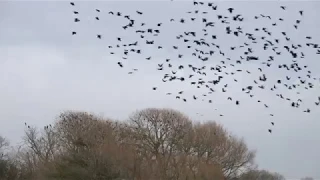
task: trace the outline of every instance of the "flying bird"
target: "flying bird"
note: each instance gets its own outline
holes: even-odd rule
[[[303,11],[302,10],[300,11],[299,12],[301,16],[303,15]]]
[[[242,84],[238,76],[249,76],[254,79],[240,89],[249,98],[265,106],[265,108],[271,109],[272,104],[266,104],[259,97],[259,91],[268,91],[287,103],[290,108],[299,108],[302,102],[294,100],[285,93],[297,93],[298,98],[302,88],[308,90],[317,87],[313,80],[318,80],[311,72],[307,66],[300,63],[300,59],[308,57],[304,50],[306,48],[312,49],[315,54],[320,54],[320,45],[313,41],[310,35],[302,35],[306,42],[297,42],[291,34],[280,29],[283,23],[293,23],[284,25],[292,30],[299,29],[303,21],[301,17],[290,22],[285,20],[281,17],[272,17],[266,14],[255,15],[253,20],[263,22],[262,26],[254,26],[252,30],[243,28],[243,22],[247,20],[240,14],[229,15],[237,11],[233,8],[227,8],[225,13],[218,11],[214,4],[195,1],[193,3],[195,9],[188,11],[188,17],[184,16],[169,19],[171,24],[176,24],[175,28],[181,28],[180,33],[171,34],[175,41],[160,41],[164,22],[153,22],[153,25],[140,19],[144,13],[137,10],[135,16],[126,15],[123,11],[119,12],[111,11],[107,14],[116,15],[110,17],[124,19],[126,23],[120,26],[129,33],[132,28],[137,36],[132,36],[131,40],[118,37],[115,42],[110,41],[107,47],[110,54],[124,54],[120,58],[129,60],[134,56],[138,55],[152,63],[154,58],[153,54],[147,54],[149,50],[144,51],[143,44],[160,52],[162,56],[166,56],[162,50],[170,48],[175,55],[170,59],[162,58],[155,69],[164,76],[160,79],[164,83],[176,82],[178,83],[185,82],[200,91],[194,93],[191,98],[195,100],[212,103],[212,99],[206,99],[212,94],[227,93],[227,101],[232,101],[240,108],[244,108],[233,94],[229,91],[230,87],[234,88],[233,84]],[[230,36],[242,44],[231,45],[219,44],[226,40],[223,36]],[[194,23],[202,23],[200,31],[191,31],[183,24],[198,25]],[[275,71],[282,71],[284,75],[274,80],[268,77],[268,73],[278,73]],[[178,90],[176,99],[180,99],[184,102],[189,102],[188,98],[182,97],[183,91]],[[254,61],[259,67],[255,68],[245,65]],[[224,80],[229,78],[233,79],[228,87]],[[313,101],[312,105],[320,106],[320,97],[318,101]],[[259,53],[260,49],[267,52],[267,56]],[[311,113],[310,106],[302,112]],[[75,36],[79,30],[75,29],[71,34]],[[287,62],[284,57],[286,53],[290,56]],[[131,69],[127,74],[133,74],[136,70]],[[102,34],[97,34],[97,39],[102,39]],[[101,17],[96,15],[95,19],[102,21]],[[282,5],[281,10],[287,10],[287,7]],[[210,12],[201,8],[210,7]],[[118,65],[122,68],[123,64],[118,61]],[[221,32],[213,29],[223,28]],[[79,16],[73,20],[79,22]],[[222,59],[215,62],[217,56]],[[186,62],[185,58],[194,58]],[[303,10],[298,12],[303,17]],[[294,74],[299,77],[296,82]],[[274,117],[271,112],[266,115]],[[281,37],[275,37],[278,32]],[[95,10],[100,13],[100,8]],[[72,12],[79,15],[78,11]],[[104,33],[104,39],[108,39]],[[201,65],[195,61],[201,61]],[[158,87],[152,87],[154,91]],[[268,128],[269,133],[273,131]],[[154,37],[159,35],[159,39]],[[74,6],[73,2],[69,3]]]
[[[234,8],[228,8],[228,10],[231,14],[233,12]]]

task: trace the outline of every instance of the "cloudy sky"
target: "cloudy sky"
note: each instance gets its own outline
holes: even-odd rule
[[[292,82],[297,82],[297,76],[305,76],[307,72],[291,73],[275,68],[267,68],[260,63],[246,63],[236,68],[227,68],[223,71],[233,72],[237,69],[250,70],[253,74],[238,73],[231,77],[226,76],[223,84],[228,83],[227,93],[216,92],[201,101],[201,95],[208,91],[190,86],[190,81],[163,83],[160,78],[170,70],[157,71],[157,63],[163,63],[166,58],[172,59],[173,66],[192,64],[196,66],[213,66],[226,59],[216,55],[207,62],[201,62],[191,56],[190,50],[182,47],[183,43],[174,37],[186,31],[195,31],[200,33],[202,28],[201,21],[191,23],[190,16],[200,19],[204,16],[215,21],[217,14],[228,15],[227,8],[234,7],[236,14],[241,14],[245,19],[243,23],[230,24],[233,28],[240,26],[246,31],[253,32],[254,28],[266,27],[273,32],[274,39],[281,37],[280,32],[286,31],[294,44],[306,44],[306,35],[313,36],[313,42],[320,42],[320,21],[316,21],[319,16],[320,2],[301,2],[272,1],[266,2],[241,2],[237,1],[217,2],[218,10],[204,15],[187,14],[186,12],[197,10],[204,11],[209,9],[204,7],[194,7],[191,2],[149,1],[89,1],[79,1],[74,8],[66,1],[0,1],[0,134],[8,138],[14,143],[18,143],[23,134],[24,122],[41,127],[51,122],[62,110],[79,110],[92,112],[104,116],[123,120],[135,110],[150,107],[174,108],[183,112],[196,121],[214,120],[223,123],[225,127],[238,136],[244,137],[250,148],[258,150],[257,161],[259,167],[278,172],[290,179],[295,179],[305,176],[320,178],[320,143],[319,119],[320,109],[313,104],[319,95],[319,80],[312,89],[299,88],[293,92],[281,87],[277,92],[292,99],[302,98],[304,102],[299,109],[290,108],[290,103],[276,97],[274,92],[267,90],[254,90],[252,99],[240,89],[253,84],[253,80],[258,78],[257,68],[263,68],[271,87],[277,79],[287,76],[292,77]],[[120,49],[114,51],[116,55],[111,55],[108,46],[118,44],[117,37],[123,38],[121,44],[133,42],[141,38],[135,32],[143,21],[147,27],[155,28],[158,22],[162,22],[160,36],[150,36],[146,38],[155,40],[156,45],[164,46],[162,50],[141,44],[142,55],[131,55],[125,61]],[[223,27],[218,25],[209,32],[217,35],[216,42],[232,60],[240,55],[235,52],[231,52],[229,47],[242,45],[246,39],[227,36]],[[309,67],[314,77],[320,77],[320,66],[319,57],[312,50],[305,48],[306,57],[301,62]],[[120,28],[128,22],[123,18],[108,15],[109,11],[121,12],[136,20],[137,27],[126,31]],[[164,94],[169,92],[176,94],[181,90],[185,91],[183,96],[188,99],[187,103]],[[266,58],[271,55],[261,49],[262,45],[258,43],[253,48],[257,56]],[[285,54],[275,59],[275,64],[292,62],[290,56]],[[271,15],[273,20],[264,19],[254,20],[254,16],[261,14]],[[176,58],[178,53],[172,49],[173,44],[179,46],[179,54],[185,54],[182,59]],[[225,99],[230,96],[240,101],[240,107]],[[293,30],[293,24],[297,18],[302,20],[298,30]],[[74,23],[73,10],[78,11],[80,22]],[[170,22],[171,18],[179,19],[185,18],[187,23]],[[180,76],[188,76],[191,72],[187,70],[176,73]],[[271,127],[270,121],[275,121],[271,136],[266,130]],[[122,61],[125,68],[119,68],[117,61]],[[200,101],[193,101],[192,95],[199,96]],[[280,4],[288,7],[286,11],[279,9]],[[301,112],[307,108],[312,109],[310,114]],[[282,24],[276,20],[280,17],[286,20]],[[140,69],[132,74],[127,73],[134,68]],[[300,17],[298,11],[304,9],[304,16]],[[143,11],[144,15],[135,14],[136,10]],[[278,22],[279,26],[271,27],[272,22]],[[96,38],[97,33],[103,35],[101,40]],[[207,79],[213,79],[214,75],[207,75]],[[266,103],[271,107],[267,109],[262,104]],[[77,35],[72,36],[71,31],[77,31]],[[152,56],[152,60],[146,61],[148,56]],[[157,91],[152,90],[153,86],[158,87]],[[207,99],[212,99],[213,103],[209,104]],[[101,13],[95,12],[96,8],[100,9]],[[96,15],[100,17],[99,21],[95,20]],[[237,84],[233,79],[239,79]],[[274,118],[268,115],[274,113]],[[218,114],[225,114],[221,118]],[[258,103],[258,99],[264,103]],[[296,91],[301,92],[298,96]]]

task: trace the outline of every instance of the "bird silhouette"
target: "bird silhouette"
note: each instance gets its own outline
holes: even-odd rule
[[[259,91],[268,91],[277,97],[289,103],[292,108],[299,108],[303,102],[294,101],[295,97],[290,97],[294,91],[299,96],[301,89],[308,90],[316,87],[312,80],[318,80],[305,64],[300,63],[300,59],[308,58],[308,54],[304,52],[304,48],[313,49],[314,54],[320,54],[320,49],[310,35],[304,35],[306,43],[295,42],[295,37],[286,31],[282,30],[284,23],[293,23],[284,26],[300,32],[300,26],[305,25],[302,17],[295,19],[291,22],[285,21],[281,14],[277,15],[257,14],[252,19],[242,17],[241,13],[237,14],[234,8],[229,7],[224,13],[218,6],[210,2],[206,3],[193,1],[194,8],[185,13],[189,15],[167,19],[173,24],[177,24],[175,31],[170,31],[172,37],[177,43],[158,41],[164,37],[162,29],[166,27],[165,21],[159,22],[144,22],[142,17],[149,16],[136,9],[135,16],[123,11],[119,12],[109,11],[112,18],[123,18],[127,23],[120,26],[129,34],[131,29],[136,36],[132,36],[130,42],[123,38],[118,37],[115,44],[110,43],[107,50],[112,54],[124,54],[118,58],[131,60],[131,55],[143,57],[151,63],[157,64],[155,70],[165,75],[161,78],[162,83],[184,82],[202,92],[207,92],[201,96],[196,93],[191,97],[195,100],[213,103],[207,99],[212,94],[225,93],[229,102],[237,97],[231,98],[229,88],[234,89],[234,85],[243,83],[236,77],[245,76],[252,78],[246,86],[241,87],[239,91],[245,93],[248,97],[270,109],[273,104],[265,104],[264,100],[259,98]],[[243,23],[249,20],[260,21],[264,24],[257,23],[251,30],[243,27]],[[241,43],[226,45],[220,43],[224,41],[228,35]],[[147,54],[150,50],[144,50],[145,45],[160,52],[160,58],[155,58],[153,54]],[[284,75],[274,80],[268,77],[268,73],[277,73],[274,71],[282,71]],[[202,23],[201,28],[197,31],[186,28],[184,24],[191,26],[199,26],[195,23]],[[163,52],[169,49],[174,53],[171,59],[164,56]],[[187,98],[180,96],[184,93],[179,89],[176,98],[187,102]],[[107,39],[107,34],[97,34],[97,39]],[[257,63],[259,67],[252,68],[246,64]],[[291,10],[282,4],[280,8],[287,12]],[[268,55],[258,54],[260,50],[266,51]],[[229,86],[225,83],[230,77],[232,81]],[[319,107],[320,99],[312,104]],[[291,59],[285,62],[287,58],[283,58],[287,53]],[[71,35],[76,35],[79,31],[75,29]],[[310,114],[310,107],[303,111]],[[156,63],[156,59],[162,58],[162,62]],[[203,65],[195,65],[198,59]],[[132,74],[136,71],[131,69],[127,74]],[[235,100],[235,105],[240,105],[239,100]],[[81,20],[76,17],[73,21],[78,22]],[[303,9],[298,12],[303,17]],[[118,65],[122,68],[123,64],[118,61]],[[80,13],[77,11],[72,12],[76,15]],[[97,16],[96,20],[104,21]],[[219,56],[221,60],[214,60]],[[193,57],[194,62],[188,60]],[[295,74],[299,76],[296,81]],[[95,9],[99,13],[101,9]],[[170,33],[164,36],[169,37]],[[287,91],[288,95],[284,92],[279,91]],[[267,113],[271,116],[274,114]],[[74,36],[77,38],[82,36]]]
[[[122,68],[123,66],[121,62],[116,63]]]
[[[301,16],[303,15],[303,11],[301,9],[299,12]]]
[[[233,12],[234,8],[228,8],[228,10],[231,14]]]

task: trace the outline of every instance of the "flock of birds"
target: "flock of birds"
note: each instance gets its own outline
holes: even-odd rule
[[[189,83],[197,88],[206,89],[206,93],[199,95],[194,95],[190,98],[184,97],[184,91],[177,92],[174,97],[185,102],[200,99],[209,103],[213,103],[212,99],[207,100],[203,97],[210,97],[209,95],[216,92],[227,92],[229,85],[223,81],[227,76],[232,78],[234,83],[238,82],[236,74],[241,73],[249,74],[254,73],[258,73],[257,77],[253,80],[252,84],[241,88],[241,91],[246,94],[251,98],[256,98],[253,93],[254,89],[269,90],[275,92],[276,97],[284,100],[293,108],[299,108],[303,100],[297,96],[297,98],[290,98],[276,91],[281,88],[300,94],[299,90],[303,88],[307,90],[314,88],[315,84],[320,79],[313,76],[307,65],[303,65],[299,60],[303,59],[307,56],[302,49],[307,47],[320,56],[320,44],[314,43],[311,36],[305,36],[305,43],[294,43],[290,36],[285,32],[275,32],[275,29],[265,27],[259,28],[255,28],[250,31],[246,31],[240,26],[233,28],[232,23],[238,24],[250,20],[237,13],[234,8],[221,9],[214,3],[193,1],[194,11],[189,11],[181,18],[170,19],[165,22],[160,22],[155,25],[149,25],[132,18],[128,15],[122,12],[108,11],[108,15],[126,19],[127,23],[121,27],[127,31],[131,30],[138,36],[136,41],[123,44],[126,41],[121,37],[117,37],[118,44],[107,46],[111,54],[115,55],[114,48],[124,48],[123,52],[119,55],[124,59],[128,59],[130,54],[134,54],[143,55],[142,45],[150,46],[157,49],[170,48],[177,53],[175,58],[164,58],[163,62],[156,65],[156,70],[164,72],[162,80],[164,82],[176,81]],[[157,42],[153,37],[160,35],[163,25],[173,23],[183,24],[194,22],[202,23],[203,27],[201,32],[191,31],[185,31],[180,34],[175,35],[176,40],[181,42],[181,46],[175,45],[167,47],[157,44]],[[218,44],[219,39],[224,40],[214,33],[214,28],[222,28],[227,36],[245,39],[244,43],[238,46],[223,47]],[[222,61],[218,62],[213,66],[200,66],[181,61],[180,65],[174,66],[172,61],[182,59],[188,55],[203,63],[219,57]],[[265,72],[270,66],[279,70],[297,74],[297,79],[287,75],[272,82]],[[276,18],[269,15],[260,14],[253,17],[252,20],[266,19],[272,27],[278,26],[286,20],[282,18]],[[239,67],[246,63],[261,63],[256,70],[244,70]],[[304,11],[295,12],[300,16],[292,26],[293,30],[298,29],[303,19]],[[284,55],[290,55],[291,63],[282,63],[285,61],[276,61]],[[269,54],[267,58],[255,55],[257,48]],[[82,21],[78,18],[79,11],[74,10],[74,22],[78,23]],[[240,101],[231,96],[226,99],[235,103],[235,105],[241,105]],[[184,71],[187,69],[191,70],[189,75],[179,76],[177,72]],[[96,22],[100,20],[99,15],[103,13],[100,9],[96,9],[97,15],[95,18]],[[144,12],[137,10],[135,17],[144,17]],[[126,65],[122,61],[116,62],[121,69]],[[318,107],[320,103],[320,95],[313,104]],[[265,108],[269,108],[269,105],[257,99],[257,103],[262,103]],[[190,54],[179,52],[181,48],[186,48]],[[310,107],[302,110],[304,113],[311,113]],[[103,34],[96,34],[96,38],[100,39],[104,38]],[[280,6],[281,10],[287,11],[287,6]],[[132,74],[139,69],[133,69],[127,74]],[[147,56],[145,60],[150,61],[154,58]],[[273,36],[277,33],[281,34],[278,39]],[[230,56],[236,54],[240,54],[235,59]],[[77,35],[77,31],[71,31],[73,36]],[[233,72],[227,72],[230,68],[235,69]],[[74,1],[69,3],[76,8]],[[226,53],[226,49],[231,50],[230,54]],[[152,87],[152,90],[156,91],[158,87]],[[272,120],[271,125],[276,125]],[[173,93],[167,93],[167,95],[173,95]],[[275,116],[271,112],[269,116]],[[272,133],[271,127],[268,131]],[[266,84],[267,80],[271,85]],[[206,77],[210,77],[208,81]]]

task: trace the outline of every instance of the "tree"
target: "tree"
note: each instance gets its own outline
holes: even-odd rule
[[[0,180],[15,180],[18,176],[18,171],[17,167],[15,163],[11,158],[6,152],[6,151],[9,146],[9,141],[7,141],[4,137],[0,136]]]
[[[304,177],[306,178],[301,178],[301,180],[313,180],[313,178],[311,177]]]
[[[52,171],[47,175],[52,178],[65,179],[90,179],[94,180],[105,179],[114,179],[120,177],[119,171],[118,161],[116,153],[119,153],[119,149],[115,140],[112,127],[110,122],[88,113],[68,111],[60,114],[59,118],[55,125],[56,138],[58,139],[60,153],[54,163],[55,171]]]
[[[9,163],[7,159],[6,158],[5,151],[4,153],[5,148],[10,144],[8,142],[4,137],[0,136],[0,179],[2,179],[6,177],[9,165]]]
[[[254,180],[285,180],[285,178],[281,175],[277,173],[273,173],[265,170],[251,170],[245,173],[240,176],[239,180],[249,180],[247,179]]]
[[[195,135],[194,152],[200,157],[206,158],[206,160],[219,165],[221,167],[224,174],[226,178],[230,178],[235,177],[241,173],[246,171],[254,165],[255,151],[250,151],[245,143],[243,139],[240,139],[234,136],[229,135],[226,130],[220,125],[213,121],[211,122],[206,122],[202,124],[198,124],[194,126]]]
[[[115,121],[107,118],[103,118],[86,112],[68,111],[61,113],[53,124],[40,129],[26,125],[24,140],[25,144],[10,154],[6,153],[9,144],[5,139],[0,137],[0,150],[1,154],[0,159],[0,180],[73,180],[80,179],[102,180],[107,179],[120,180],[147,180],[151,179],[168,180],[220,180],[231,179],[240,180],[244,179],[257,180],[280,180],[284,179],[281,175],[262,170],[254,170],[255,151],[249,150],[244,140],[232,135],[221,125],[213,121],[201,123],[193,123],[187,116],[180,112],[172,109],[165,109],[149,108],[134,112],[126,121]]]
[[[135,146],[135,147],[147,162],[152,164],[147,165],[153,168],[151,170],[157,178],[161,178],[165,179],[172,178],[176,172],[172,172],[173,169],[170,169],[170,165],[175,163],[173,156],[179,155],[179,144],[183,139],[191,128],[192,124],[191,120],[184,115],[180,112],[170,109],[163,109],[150,108],[138,111],[131,115],[127,123],[127,127],[129,127],[129,131],[127,131],[127,137],[130,137],[128,143]]]

